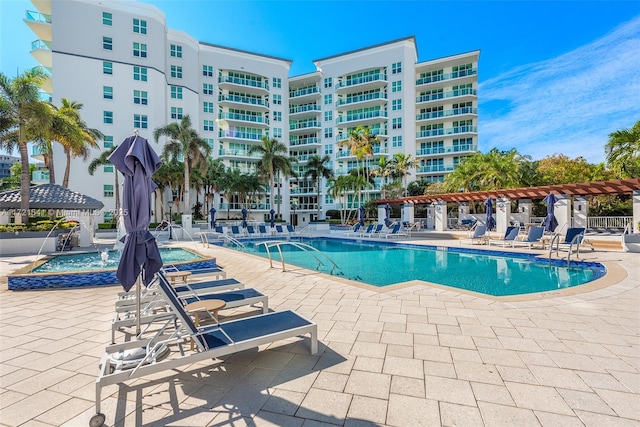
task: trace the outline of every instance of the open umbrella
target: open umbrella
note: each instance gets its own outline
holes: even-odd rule
[[[543,200],[547,205],[547,215],[544,220],[543,224],[545,228],[545,230],[549,232],[553,232],[557,228],[558,224],[557,220],[554,214],[554,205],[557,201],[557,197],[553,193],[549,193]]]
[[[210,225],[211,229],[215,229],[215,218],[216,210],[215,208],[211,208],[209,212],[210,214]]]
[[[359,221],[361,226],[364,226],[365,222],[365,209],[363,205],[361,205],[359,209]]]
[[[247,227],[247,220],[246,222],[247,216],[247,211],[244,207],[241,212],[242,214],[242,227],[245,228]]]
[[[270,224],[271,228],[273,228],[275,224],[275,219],[274,214],[275,216],[275,212],[272,208],[269,212],[270,214]]]
[[[124,245],[116,274],[120,283],[127,293],[139,279],[146,285],[151,282],[155,273],[159,271],[162,266],[162,261],[155,239],[148,229],[151,217],[151,194],[157,186],[150,177],[158,170],[162,163],[146,139],[139,137],[136,131],[134,136],[125,139],[114,151],[108,159],[124,176],[122,203],[124,225],[127,233],[123,238]],[[140,300],[139,296],[140,286],[138,286],[138,305]]]
[[[486,224],[487,230],[491,231],[494,227],[496,223],[495,219],[493,217],[493,202],[491,198],[489,198],[485,200],[484,204],[486,207]]]
[[[384,220],[386,228],[387,227],[389,227],[391,223],[390,218],[390,210],[391,208],[389,203],[388,202],[385,206],[385,220]]]

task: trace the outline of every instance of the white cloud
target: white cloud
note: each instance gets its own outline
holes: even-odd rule
[[[480,149],[484,152],[494,147],[501,149],[517,148],[520,153],[531,155],[535,160],[556,153],[562,153],[570,157],[582,156],[592,163],[604,161],[604,149],[609,133],[619,129],[630,128],[640,117],[640,16],[624,24],[600,39],[560,56],[544,61],[522,66],[481,83],[479,87],[479,127]]]

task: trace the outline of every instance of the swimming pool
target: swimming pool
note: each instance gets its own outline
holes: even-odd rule
[[[333,260],[339,268],[334,269],[332,264],[319,256],[324,265],[319,265],[318,260],[308,253],[289,245],[281,246],[286,263],[381,287],[414,280],[420,280],[495,296],[507,296],[550,291],[577,286],[601,277],[607,272],[601,264],[572,261],[567,269],[566,261],[554,260],[550,266],[547,258],[539,258],[534,254],[491,251],[462,248],[452,248],[383,242],[373,242],[331,238],[301,239]],[[247,243],[247,251],[267,258],[265,246],[258,241]],[[277,249],[270,248],[272,259],[281,261]]]

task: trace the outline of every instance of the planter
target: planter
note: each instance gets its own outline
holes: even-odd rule
[[[623,234],[622,237],[622,242],[623,248],[625,252],[629,252],[640,253],[640,235],[634,234]]]

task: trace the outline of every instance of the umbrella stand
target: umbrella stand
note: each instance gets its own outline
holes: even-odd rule
[[[141,325],[140,321],[141,313],[141,289],[142,281],[141,279],[142,275],[139,275],[136,281],[136,334],[136,338],[139,338],[141,333]]]

